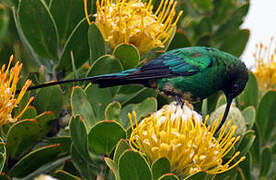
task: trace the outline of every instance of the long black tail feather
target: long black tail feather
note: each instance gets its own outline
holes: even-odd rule
[[[137,79],[129,78],[128,75],[111,74],[109,75],[102,75],[91,77],[84,78],[80,79],[75,79],[59,81],[51,82],[35,86],[31,87],[30,87],[26,90],[33,90],[46,87],[57,85],[68,83],[77,82],[90,81],[91,83],[98,84],[100,88],[110,87],[115,86],[129,84],[138,84],[146,86],[148,86],[148,80]],[[22,90],[17,90],[16,93],[17,94]]]

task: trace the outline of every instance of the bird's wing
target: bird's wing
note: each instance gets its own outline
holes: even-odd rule
[[[179,76],[190,76],[204,70],[212,65],[212,57],[207,50],[198,51],[194,50],[195,51],[190,51],[187,49],[183,51],[183,48],[178,50],[174,50],[170,51],[156,59],[151,61],[127,76],[129,78],[133,80],[144,79],[168,78]]]

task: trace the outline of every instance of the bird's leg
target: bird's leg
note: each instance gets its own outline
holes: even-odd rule
[[[178,103],[176,104],[179,104],[182,108],[184,104],[184,102],[181,96],[177,94],[173,97],[175,97],[175,101]]]

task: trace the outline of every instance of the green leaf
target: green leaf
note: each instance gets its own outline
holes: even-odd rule
[[[51,6],[50,10],[56,22],[59,34],[61,44],[64,45],[69,36],[76,25],[82,20],[84,15],[83,6],[83,0],[52,0]],[[88,1],[88,6],[90,5],[90,1]]]
[[[164,175],[171,172],[171,169],[169,160],[165,158],[161,158],[157,160],[152,163],[152,167],[151,168],[153,176],[153,179],[156,180],[163,175]]]
[[[131,112],[135,111],[137,115],[137,121],[139,121],[143,116],[148,115],[148,114],[156,111],[157,109],[157,102],[155,98],[147,98],[142,102],[138,104],[131,104],[124,107],[121,112],[122,125],[126,128],[128,128],[130,124],[130,120],[128,118],[128,113],[133,113]]]
[[[216,106],[216,104],[218,100],[222,93],[220,92],[216,92],[218,93],[215,93],[207,98],[207,110],[208,108],[207,114],[209,114],[215,110]]]
[[[25,156],[16,163],[8,173],[8,175],[19,178],[22,178],[31,173],[35,170],[43,165],[52,161],[54,161],[57,159],[59,152],[60,154],[60,149],[59,144],[53,144],[55,145],[51,145],[40,148],[33,151]]]
[[[242,172],[242,174],[245,180],[251,180],[252,164],[252,158],[250,153],[247,153],[246,155],[246,159],[239,164],[239,168],[241,168]],[[237,179],[242,179],[238,177],[240,176],[238,176]]]
[[[250,31],[246,29],[243,29],[236,32],[230,36],[227,36],[223,42],[223,43],[220,48],[220,49],[230,53],[238,57],[242,54],[245,48],[248,41],[250,35]]]
[[[48,139],[49,141],[50,142],[54,144],[60,144],[61,152],[63,152],[65,154],[69,154],[69,152],[71,148],[72,141],[71,136],[56,136],[58,137],[53,137]]]
[[[123,153],[124,152],[129,149],[130,149],[130,147],[127,141],[128,140],[122,139],[117,143],[116,148],[114,154],[114,158],[113,158],[115,163],[118,164],[119,162],[119,160],[121,156]]]
[[[115,177],[116,180],[120,180],[119,169],[118,165],[111,159],[106,157],[105,156],[104,160],[109,168],[110,168],[112,172]]]
[[[64,180],[80,180],[80,178],[71,174],[70,173],[63,170],[57,170],[53,175],[53,177]]]
[[[97,60],[95,62],[92,66],[88,72],[87,76],[90,77],[105,74],[121,72],[122,71],[122,67],[118,59],[113,56],[109,55],[106,55],[101,57]],[[119,87],[108,87],[110,88],[99,89],[99,91],[103,91],[104,90],[109,93],[112,97],[114,97],[118,91]]]
[[[124,70],[131,69],[131,68],[135,68],[138,64],[140,59],[140,55],[138,50],[134,45],[130,44],[121,44],[114,48],[113,54],[115,57],[119,59],[122,65]]]
[[[19,20],[24,34],[28,40],[32,47],[36,52],[39,55],[43,57],[49,58],[53,60],[57,60],[57,51],[58,39],[57,28],[54,20],[47,6],[43,0],[21,0],[19,4],[18,11]]]
[[[224,41],[225,37],[226,37],[239,30],[239,26],[243,23],[243,19],[244,17],[247,13],[249,8],[249,4],[244,4],[246,5],[243,5],[237,9],[232,13],[224,24],[220,26],[213,36],[214,37],[214,41],[217,42]]]
[[[249,151],[251,147],[252,146],[256,136],[253,130],[248,130],[250,131],[247,131],[244,135],[238,148],[238,151],[240,151],[240,155],[237,157],[239,158],[246,155]]]
[[[71,152],[72,160],[74,165],[81,175],[82,179],[89,180],[95,180],[96,178],[96,168],[95,164],[92,163],[94,162],[88,163],[86,159],[83,159],[83,156],[81,156],[74,145],[72,145],[72,154]]]
[[[238,175],[237,170],[236,168],[232,168],[232,169],[224,173],[215,175],[215,177],[216,178],[208,178],[208,177],[207,173],[205,177],[206,180],[208,179],[221,180],[236,180],[237,176]],[[200,178],[197,180],[201,180],[204,178]],[[211,175],[211,177],[214,176],[214,175]],[[192,178],[191,180],[193,180]]]
[[[89,48],[87,40],[87,34],[88,24],[85,18],[79,22],[73,30],[66,42],[64,46],[57,70],[62,70],[64,69],[70,72],[72,71],[71,56],[71,52],[73,52],[75,61],[75,65],[77,69],[78,68],[82,66],[89,58]]]
[[[105,119],[108,120],[117,120],[115,121],[120,122],[120,117],[121,109],[122,107],[120,103],[116,101],[113,101],[115,102],[111,102],[110,105],[109,103],[105,110]]]
[[[88,64],[92,65],[93,61],[94,62],[100,57],[106,54],[105,42],[102,35],[100,31],[96,25],[97,24],[93,23],[89,26],[88,31],[88,42],[90,50],[90,63]]]
[[[117,96],[116,99],[118,99],[121,103],[122,101],[122,105],[132,104],[136,104],[141,102],[145,100],[147,98],[152,97],[156,97],[157,95],[157,94],[156,90],[149,88],[143,88],[138,91],[132,94],[124,95]]]
[[[175,175],[171,173],[167,173],[169,174],[166,174],[160,177],[158,180],[179,180],[179,178]]]
[[[2,173],[1,175],[0,173],[0,180],[10,180],[13,179],[6,174]]]
[[[88,132],[91,128],[97,121],[96,120],[95,114],[93,111],[92,107],[87,98],[86,94],[82,88],[78,87],[74,87],[72,92],[71,99],[72,112],[74,116],[79,115],[81,115],[82,118],[85,122],[86,127]]]
[[[261,162],[260,166],[261,168],[259,177],[266,177],[269,171],[270,167],[272,164],[273,160],[273,156],[271,147],[267,146],[265,146],[265,148],[263,150],[261,157]]]
[[[212,20],[207,16],[208,17],[203,17],[200,21],[195,27],[194,30],[194,39],[197,40],[205,36],[207,36],[211,34],[212,32]]]
[[[150,170],[149,165],[144,157],[143,157],[137,152],[130,150],[124,152],[119,160],[119,171],[121,180],[132,180],[137,179],[135,180],[141,179],[148,180],[152,179],[152,175]]]
[[[87,96],[87,99],[90,103],[93,110],[94,115],[95,113],[96,122],[101,121],[99,120],[104,120],[105,116],[105,114],[104,113],[107,105],[112,102],[113,98],[113,88],[99,88],[98,85],[90,84],[86,87],[85,92]]]
[[[87,134],[84,120],[80,117],[82,116],[75,116],[77,117],[72,117],[69,124],[71,134],[72,142],[76,150],[84,160],[89,162],[90,160],[90,156],[88,151],[88,147]]]
[[[37,112],[35,108],[36,107],[30,106],[29,106],[20,118],[21,119],[34,119],[37,114]]]
[[[250,106],[246,108],[242,111],[242,113],[245,119],[246,123],[247,129],[252,129],[253,125],[254,125],[256,116],[256,112],[254,106]]]
[[[166,52],[168,49],[175,35],[177,28],[178,27],[174,27],[174,28],[168,40],[166,42],[165,41],[164,48],[158,48],[157,47],[156,51],[151,54],[155,54],[157,50],[158,52],[159,50],[160,49],[161,52],[164,51]],[[148,58],[151,59],[153,58]]]
[[[192,175],[187,178],[189,180],[209,180],[214,179],[215,176],[214,175],[210,175],[204,172],[199,172],[197,173]]]
[[[88,142],[90,147],[95,153],[100,154],[104,154],[109,155],[116,145],[120,139],[124,139],[126,137],[126,133],[124,129],[118,123],[114,121],[106,120],[107,121],[102,121],[98,123],[93,127],[89,133],[88,138]]]
[[[32,120],[24,120],[16,123],[11,126],[8,132],[7,137],[7,145],[6,143],[7,153],[8,153],[10,158],[17,159],[19,159],[21,155],[22,155],[30,150],[33,146],[36,143],[40,140],[41,134],[41,130],[40,125],[38,121]]]
[[[205,34],[201,36],[201,38],[200,36],[196,42],[196,46],[207,46],[207,47],[212,45],[211,42],[212,38],[210,34]]]
[[[39,115],[35,118],[40,124],[41,130],[41,137],[42,137],[46,136],[48,132],[52,129],[53,120],[55,120],[55,116],[53,112],[45,112]]]
[[[18,116],[24,109],[29,101],[29,100],[31,97],[31,93],[27,91],[24,95],[20,102],[14,110],[13,109],[14,116]],[[20,119],[22,119],[21,117]]]
[[[259,130],[260,136],[262,139],[264,143],[268,141],[270,137],[275,124],[276,115],[275,111],[276,103],[276,90],[269,90],[269,91],[265,93],[260,102],[258,107],[257,114],[256,122],[258,130]]]
[[[213,8],[213,0],[191,0],[192,5],[194,5],[194,8],[198,11],[204,13],[202,12],[211,11]]]
[[[223,1],[214,1],[214,3],[215,7],[213,12],[212,19],[215,24],[223,24],[231,14],[232,11],[235,10],[235,6],[234,4],[235,2],[231,0],[225,0]]]
[[[254,74],[250,72],[249,75],[249,79],[245,88],[241,94],[237,97],[238,106],[241,108],[239,109],[243,109],[249,106],[254,106],[256,108],[258,103],[259,91],[257,80]]]
[[[1,43],[3,38],[4,39],[7,33],[9,22],[9,18],[8,9],[5,5],[1,4],[0,11],[0,41]]]
[[[177,31],[175,34],[175,35],[169,47],[169,51],[170,50],[178,48],[182,48],[191,46],[191,43],[189,39],[187,34],[183,31]]]
[[[227,103],[227,101],[225,95],[221,95],[218,100],[216,105],[216,109],[223,105]]]
[[[4,145],[6,145],[2,139],[1,137],[0,140],[0,175],[4,167],[6,160],[7,157],[5,156],[7,156],[6,151],[6,146]]]
[[[251,155],[252,153],[253,162],[258,162],[259,164],[260,160],[261,152],[260,153],[261,149],[261,138],[259,132],[259,130],[256,130],[256,124],[254,124],[253,129],[255,130],[256,136],[255,140],[254,141],[251,149],[250,150]]]
[[[52,87],[47,87],[40,89],[34,101],[34,104],[36,108],[39,113],[42,113],[46,111],[51,111],[55,113],[56,117],[59,117],[60,113],[61,113],[64,101],[63,92],[62,94],[61,90],[59,86],[50,86]]]

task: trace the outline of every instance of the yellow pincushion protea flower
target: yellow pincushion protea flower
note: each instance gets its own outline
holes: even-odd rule
[[[8,66],[2,65],[2,67],[0,70],[0,126],[11,122],[15,122],[24,113],[28,106],[34,98],[30,98],[27,104],[23,110],[15,117],[11,117],[13,116],[11,114],[13,109],[17,106],[22,99],[27,89],[31,84],[31,80],[27,80],[24,85],[17,98],[15,97],[16,95],[16,90],[17,84],[19,80],[20,72],[22,68],[22,64],[16,63],[11,69],[11,63],[13,59],[13,56],[11,56],[9,62]]]
[[[230,130],[226,133],[227,128],[231,125],[229,121],[226,125],[223,125],[217,138],[214,137],[215,131],[219,123],[215,121],[212,127],[206,125],[208,118],[208,116],[203,123],[202,118],[198,113],[194,111],[192,106],[186,103],[182,108],[174,102],[169,105],[164,106],[163,108],[144,119],[138,124],[137,121],[135,111],[133,114],[136,125],[135,129],[132,120],[132,116],[129,114],[131,125],[133,130],[130,137],[130,144],[132,148],[144,153],[149,158],[151,162],[163,157],[167,158],[170,162],[173,172],[185,178],[202,171],[211,174],[217,174],[225,172],[229,170],[245,159],[244,156],[230,166],[231,162],[241,153],[237,151],[230,160],[223,164],[223,158],[232,148],[240,138],[233,136],[237,127],[235,126],[230,127]]]
[[[141,53],[146,53],[155,48],[159,47],[163,48],[165,43],[167,42],[171,35],[182,13],[182,10],[175,19],[176,13],[175,8],[177,3],[172,0],[161,0],[161,2],[155,13],[153,13],[153,9],[152,0],[147,3],[144,3],[140,0],[139,1],[133,0],[117,0],[113,2],[112,0],[102,0],[101,3],[97,0],[96,4],[97,6],[97,10],[96,19],[95,23],[101,32],[105,41],[109,43],[113,48],[122,43],[130,43],[134,45],[138,48]],[[86,0],[85,1],[85,12],[88,23],[91,24],[88,16]]]
[[[263,90],[275,87],[276,85],[276,62],[274,58],[274,57],[276,53],[276,48],[275,46],[273,50],[273,44],[275,44],[276,42],[275,43],[272,37],[271,40],[271,41],[269,46],[267,47],[265,46],[261,43],[255,47],[257,47],[256,53],[254,53],[255,63],[255,69],[254,73],[256,76],[258,80],[261,90]]]

